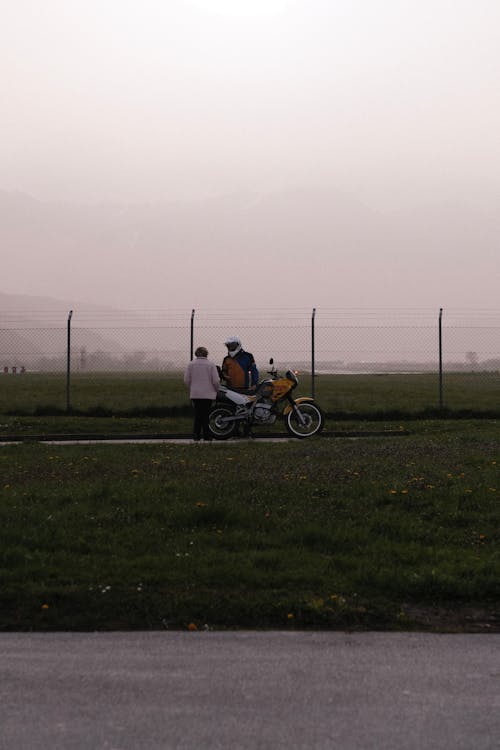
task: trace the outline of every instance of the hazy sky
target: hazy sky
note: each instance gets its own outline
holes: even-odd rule
[[[498,307],[500,207],[500,0],[0,0],[0,90],[3,96],[0,136],[0,249],[3,255],[0,292],[39,295],[122,307],[211,308],[322,306]],[[184,208],[168,204],[186,198]]]
[[[376,208],[391,209],[411,200],[465,200],[490,208],[500,204],[500,1],[486,0],[2,0],[0,29],[2,112],[0,151],[0,189],[24,191],[42,200],[97,201],[105,200],[150,201],[181,196],[202,196],[249,189],[264,192],[285,186],[328,185],[350,193]]]

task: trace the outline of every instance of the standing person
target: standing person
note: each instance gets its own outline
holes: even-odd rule
[[[254,358],[252,354],[243,350],[241,340],[237,337],[230,337],[224,343],[228,350],[228,354],[224,358],[222,365],[222,375],[226,382],[229,388],[237,390],[246,389],[255,390],[258,383],[259,373]]]
[[[194,420],[193,437],[195,441],[199,441],[202,434],[205,441],[211,441],[212,437],[209,427],[209,413],[211,404],[216,397],[220,382],[216,365],[208,357],[208,351],[205,347],[201,346],[195,350],[195,358],[188,364],[184,376],[184,382],[189,389],[189,394],[194,407]]]

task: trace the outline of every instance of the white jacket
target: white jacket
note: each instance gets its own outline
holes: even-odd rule
[[[184,376],[184,382],[189,388],[189,395],[191,399],[206,399],[215,400],[220,381],[216,365],[206,357],[197,357],[188,364]]]

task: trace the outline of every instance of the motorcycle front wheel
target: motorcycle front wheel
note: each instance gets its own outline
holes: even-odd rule
[[[292,436],[299,438],[306,438],[320,433],[324,425],[324,416],[320,408],[313,402],[305,402],[300,404],[296,404],[295,408],[288,412],[285,416],[285,424],[288,431]]]
[[[230,438],[235,432],[237,423],[234,421],[226,422],[225,419],[234,416],[234,410],[227,406],[217,406],[210,411],[209,420],[209,425],[210,431],[215,439],[220,440],[224,440]]]

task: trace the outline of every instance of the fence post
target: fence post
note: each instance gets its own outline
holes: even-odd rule
[[[313,308],[311,322],[311,397],[315,399],[315,320],[316,308]]]
[[[443,308],[440,308],[439,313],[439,409],[442,410],[443,408],[443,370],[442,347],[442,320]]]
[[[67,324],[67,356],[66,379],[66,411],[69,412],[71,408],[70,397],[70,384],[71,362],[71,320],[73,312],[74,311],[70,310],[68,315]]]
[[[190,360],[192,360],[194,355],[194,325],[195,309],[192,309],[191,315],[190,330]]]

